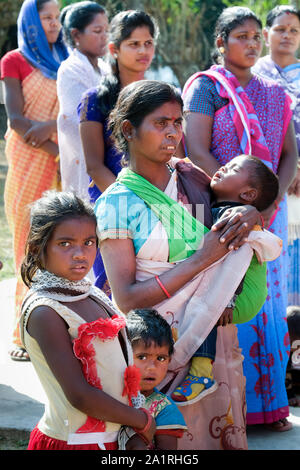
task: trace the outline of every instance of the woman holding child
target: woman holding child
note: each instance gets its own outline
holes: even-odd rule
[[[246,322],[259,311],[266,297],[265,280],[265,265],[260,266],[254,258],[248,270],[246,265],[228,273],[225,263],[230,250],[233,257],[253,226],[260,221],[259,213],[254,207],[246,206],[236,208],[210,231],[212,220],[210,203],[211,195],[209,187],[210,178],[201,170],[190,163],[173,157],[182,136],[182,100],[176,88],[162,82],[142,80],[121,90],[115,109],[110,116],[110,127],[118,148],[128,157],[128,166],[119,175],[116,182],[109,187],[97,201],[95,208],[97,217],[101,252],[115,303],[125,313],[136,308],[155,307],[172,327],[175,344],[175,352],[171,360],[168,373],[160,388],[170,394],[185,378],[191,357],[217,322],[245,273],[244,290],[237,300],[233,315],[233,323]],[[195,403],[181,408],[188,427],[188,434],[179,440],[179,449],[247,449],[245,426],[245,381],[242,369],[242,358],[238,344],[235,324],[217,328],[217,353],[214,365],[214,376],[219,385],[218,389]],[[218,277],[213,278],[214,290],[209,290],[204,300],[202,309],[198,293],[204,271],[214,272],[209,267],[224,258],[225,278],[230,279],[229,284],[222,291]]]
[[[242,7],[233,7],[224,10],[217,22],[216,37],[220,65],[215,65],[205,72],[193,75],[185,85],[183,93],[186,118],[186,128],[185,143],[190,158],[211,176],[219,167],[241,153],[251,154],[262,159],[279,177],[279,192],[277,201],[262,213],[265,225],[283,239],[283,249],[280,257],[268,265],[268,296],[262,310],[251,322],[239,326],[239,342],[245,358],[244,369],[247,380],[247,424],[269,423],[270,429],[282,431],[290,429],[291,425],[286,418],[289,413],[284,381],[289,349],[289,344],[286,320],[287,290],[286,282],[288,257],[287,250],[287,215],[285,195],[295,176],[297,163],[297,151],[293,127],[291,121],[290,100],[280,86],[258,77],[250,71],[259,57],[262,47],[261,32],[262,26],[260,21],[250,9]]]

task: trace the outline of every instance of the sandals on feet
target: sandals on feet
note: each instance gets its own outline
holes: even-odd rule
[[[209,394],[213,392],[218,388],[218,384],[213,380],[207,377],[197,377],[193,375],[188,374],[185,379],[181,386],[179,386],[174,390],[179,393],[187,400],[183,401],[179,401],[178,396],[174,395],[174,391],[171,397],[175,401],[177,406],[186,406],[194,403],[200,400]],[[196,384],[203,384],[204,388],[197,396],[190,400],[187,398],[192,394],[192,390],[191,385]]]
[[[282,418],[284,419],[281,419],[272,423],[269,423],[264,425],[268,430],[276,432],[284,432],[289,430],[292,429],[293,425],[292,423],[287,420],[287,418]]]
[[[25,348],[18,346],[13,346],[9,353],[11,359],[15,361],[25,362],[29,362],[30,360],[30,358]]]

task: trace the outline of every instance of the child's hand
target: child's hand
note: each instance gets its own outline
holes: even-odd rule
[[[126,444],[126,450],[147,450],[148,446],[144,440],[143,441],[142,437],[137,434],[135,434],[130,438]]]
[[[233,317],[233,309],[227,307],[222,314],[217,324],[219,326],[225,326],[228,324],[232,323]]]

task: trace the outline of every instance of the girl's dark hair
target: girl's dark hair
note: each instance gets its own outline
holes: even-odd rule
[[[275,7],[267,14],[266,23],[266,27],[272,27],[273,24],[276,18],[284,14],[293,14],[298,17],[298,18],[300,22],[300,11],[295,7],[291,5],[279,5]]]
[[[156,40],[159,34],[159,30],[154,18],[143,11],[135,10],[126,10],[128,11],[123,11],[114,16],[110,23],[109,42],[113,43],[118,50],[122,42],[130,37],[132,33],[136,28],[147,27],[153,39]],[[107,116],[114,106],[121,88],[119,76],[118,61],[110,54],[108,54],[108,62],[111,67],[112,73],[108,75],[102,80],[98,90],[98,105],[103,116],[107,117]]]
[[[25,257],[21,266],[21,274],[23,281],[29,288],[32,283],[34,275],[38,269],[44,269],[43,260],[47,244],[51,238],[54,230],[60,223],[68,219],[83,217],[87,217],[93,220],[96,226],[96,218],[92,206],[78,197],[75,193],[69,192],[46,191],[43,196],[32,204],[30,214],[30,229],[25,248]]]
[[[215,40],[219,37],[221,37],[226,45],[228,40],[229,34],[237,27],[244,24],[248,20],[254,20],[262,30],[262,22],[256,15],[253,11],[246,7],[234,6],[235,7],[230,7],[223,10],[216,23],[215,30]],[[218,63],[220,59],[220,54],[217,48],[213,54],[213,60]]]
[[[174,342],[171,328],[167,321],[154,309],[136,309],[129,312],[127,316],[126,322],[128,337],[132,345],[132,346],[141,341],[145,344],[146,347],[150,347],[152,343],[161,346],[167,345],[169,349],[169,355],[172,355],[174,351]]]
[[[68,43],[73,47],[74,45],[74,41],[71,33],[72,29],[76,29],[82,33],[88,25],[92,23],[96,15],[101,14],[106,14],[105,10],[102,6],[95,2],[91,1],[82,1],[66,6],[62,11],[60,16],[60,20],[62,24],[65,38]]]
[[[183,109],[183,102],[179,91],[174,86],[162,81],[146,80],[141,80],[127,85],[120,93],[115,107],[112,111],[109,117],[109,128],[111,129],[115,144],[119,151],[125,153],[125,159],[128,152],[128,143],[122,132],[122,124],[125,120],[129,120],[133,127],[138,128],[141,124],[145,117],[164,104],[170,102],[177,102]]]
[[[43,9],[44,5],[45,4],[49,2],[50,1],[56,1],[54,2],[58,4],[58,1],[56,0],[36,0],[36,5],[38,13],[39,12]]]

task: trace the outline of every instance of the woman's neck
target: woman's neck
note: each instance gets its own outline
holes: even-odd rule
[[[121,88],[123,88],[128,85],[136,81],[138,81],[144,79],[144,72],[135,72],[127,69],[123,67],[119,67],[119,74],[121,86]]]
[[[226,62],[225,61],[224,67],[232,73],[237,79],[240,84],[243,88],[247,86],[251,79],[252,79],[253,75],[250,68],[245,68],[242,69],[232,65],[233,64],[226,64]]]
[[[148,181],[154,186],[163,191],[165,190],[169,182],[171,176],[171,172],[167,164],[164,163],[148,162],[147,165],[136,163],[132,158],[129,168],[134,172],[138,174],[144,178]]]
[[[98,63],[99,58],[94,56],[90,56],[86,54],[84,54],[80,49],[76,49],[82,54],[85,55],[88,60],[96,71],[100,72],[99,68]]]
[[[294,64],[299,62],[297,58],[292,54],[280,54],[270,51],[270,55],[272,60],[278,65],[282,68],[284,68],[288,66],[289,65]]]

